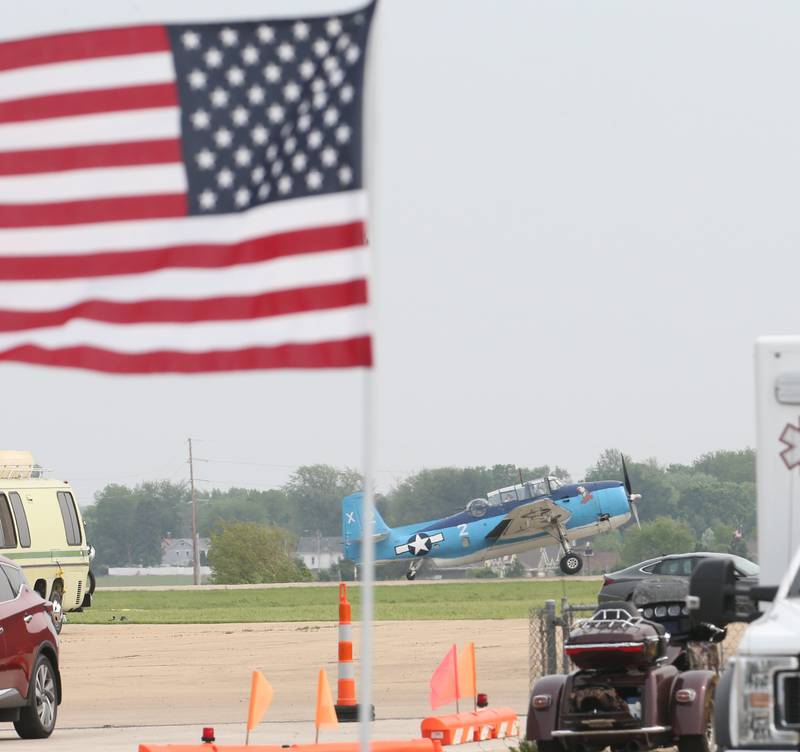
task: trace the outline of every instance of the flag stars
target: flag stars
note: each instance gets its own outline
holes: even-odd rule
[[[312,119],[310,115],[306,113],[299,116],[297,120],[297,127],[299,131],[303,132],[307,131],[311,127]]]
[[[342,24],[339,19],[334,17],[330,19],[326,22],[326,31],[328,35],[334,37],[341,33],[342,29]]]
[[[315,129],[309,133],[307,140],[308,145],[310,149],[318,149],[322,145],[323,139],[322,133],[318,130]]]
[[[201,150],[196,156],[196,161],[200,170],[207,170],[213,168],[216,160],[214,153],[207,148]]]
[[[221,30],[219,36],[220,40],[225,47],[232,47],[238,44],[238,32],[230,27],[226,27]]]
[[[251,129],[251,138],[255,145],[262,145],[266,143],[268,139],[268,131],[266,127],[260,124]]]
[[[249,120],[250,115],[248,109],[240,105],[232,111],[231,116],[234,125],[241,127],[246,126]]]
[[[323,121],[325,125],[330,127],[335,126],[339,119],[339,114],[338,110],[334,107],[329,107],[325,112],[323,116]]]
[[[297,172],[301,172],[305,170],[308,161],[306,155],[301,152],[298,152],[293,156],[291,164],[294,171]]]
[[[275,83],[279,81],[281,77],[281,68],[277,64],[271,63],[264,67],[263,71],[265,79],[270,83]]]
[[[360,57],[360,48],[356,45],[352,45],[345,51],[345,59],[348,63],[353,64],[357,62]]]
[[[313,190],[317,190],[321,187],[323,180],[323,176],[317,169],[313,169],[309,171],[306,177],[306,184],[309,189]]]
[[[230,188],[234,182],[234,173],[228,168],[224,168],[218,172],[216,178],[217,183],[220,188]]]
[[[333,167],[337,163],[338,159],[338,155],[335,149],[331,147],[325,147],[320,153],[320,159],[324,167]]]
[[[285,110],[280,104],[274,103],[267,108],[267,115],[269,119],[272,123],[279,123],[283,121],[285,116]]]
[[[303,60],[298,69],[301,77],[306,80],[308,80],[312,78],[316,70],[315,64],[309,59]]]
[[[265,44],[269,44],[273,42],[275,38],[275,34],[274,30],[270,25],[262,24],[257,28],[256,33],[258,38],[261,43]]]
[[[181,36],[181,40],[185,50],[195,50],[199,48],[201,40],[199,34],[194,31],[186,31]]]
[[[247,90],[247,97],[250,104],[255,105],[262,104],[265,99],[265,90],[259,84],[255,84]]]
[[[292,179],[289,175],[284,175],[279,178],[277,184],[279,193],[283,195],[287,194],[291,191],[293,183]]]
[[[208,211],[215,208],[217,201],[217,197],[215,193],[209,189],[206,189],[200,193],[198,197],[198,201],[201,209]]]
[[[323,90],[314,94],[312,100],[314,109],[319,110],[325,107],[328,101],[328,96]]]
[[[207,51],[204,56],[207,68],[214,69],[220,67],[223,61],[223,55],[221,51],[214,47],[210,47]]]
[[[342,70],[337,68],[329,73],[329,81],[332,87],[337,87],[343,82],[345,75]]]
[[[258,63],[260,56],[258,48],[251,44],[243,48],[241,52],[242,61],[246,65],[254,65]]]
[[[244,72],[241,68],[234,66],[229,69],[226,74],[226,78],[231,86],[241,86],[245,80],[245,76]]]
[[[284,145],[284,153],[291,155],[296,150],[297,144],[297,139],[294,137],[290,137],[285,140]]]
[[[198,130],[203,130],[208,128],[210,124],[210,116],[208,112],[202,109],[199,109],[192,113],[190,117],[193,127]]]
[[[278,153],[278,146],[275,144],[271,144],[265,151],[266,158],[270,161],[274,160]]]
[[[234,157],[236,164],[242,167],[245,167],[250,165],[252,158],[252,152],[246,147],[242,146],[237,149],[234,153]]]
[[[335,135],[336,140],[341,144],[347,143],[351,137],[351,127],[345,124],[342,124],[336,128]]]
[[[216,108],[224,108],[228,104],[229,98],[228,92],[220,87],[217,87],[212,91],[210,96],[211,104]]]
[[[321,58],[325,57],[328,53],[330,49],[330,45],[328,41],[322,38],[318,38],[313,44],[312,47],[313,51],[317,56]]]
[[[251,181],[256,184],[261,184],[266,176],[266,169],[262,166],[257,166],[252,170],[251,175]]]
[[[336,49],[341,51],[347,48],[351,44],[351,39],[349,35],[343,33],[336,42]]]
[[[269,184],[264,184],[259,187],[258,192],[258,197],[262,200],[266,200],[270,194],[271,188]]]
[[[277,51],[278,56],[281,61],[286,62],[291,62],[295,56],[295,52],[294,48],[291,44],[287,42],[283,42],[278,46]]]
[[[300,98],[301,88],[296,82],[290,81],[283,87],[283,92],[285,99],[289,102],[295,102]]]
[[[277,177],[281,174],[283,170],[284,164],[282,160],[276,160],[272,165],[271,172],[272,176]]]
[[[352,169],[348,166],[344,165],[338,169],[338,176],[339,180],[342,185],[348,185],[353,181],[353,176]]]
[[[308,24],[302,21],[297,21],[293,26],[293,34],[295,39],[299,41],[306,40],[309,35],[309,28]]]
[[[232,144],[233,138],[231,131],[224,127],[217,130],[214,134],[214,141],[219,148],[228,148]]]
[[[339,68],[339,63],[338,59],[334,56],[329,56],[324,59],[322,64],[323,70],[329,73]]]
[[[339,94],[340,98],[343,103],[349,103],[353,100],[354,96],[354,90],[351,84],[346,84],[340,89]]]
[[[235,192],[234,199],[237,207],[243,208],[249,204],[251,195],[250,191],[246,187],[241,187]]]
[[[207,82],[207,75],[202,71],[198,69],[194,69],[188,74],[187,79],[191,88],[194,90],[198,90],[204,88]]]

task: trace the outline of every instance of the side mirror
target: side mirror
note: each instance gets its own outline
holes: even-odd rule
[[[691,622],[695,625],[707,623],[722,627],[739,619],[736,608],[736,580],[734,564],[730,559],[710,558],[700,562],[691,576],[687,604],[690,609]]]

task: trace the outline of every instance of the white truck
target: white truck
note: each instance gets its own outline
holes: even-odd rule
[[[800,741],[800,337],[764,337],[756,342],[758,545],[760,570],[759,586],[746,590],[737,584],[728,562],[701,563],[692,579],[690,603],[698,620],[722,624],[751,620],[746,603],[760,603],[766,611],[746,628],[737,655],[728,661],[717,688],[715,698],[715,732],[718,749],[755,751],[797,749]]]

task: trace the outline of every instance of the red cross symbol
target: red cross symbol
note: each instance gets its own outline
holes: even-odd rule
[[[786,425],[779,439],[787,447],[780,454],[788,469],[800,466],[800,419],[797,426],[790,423]]]

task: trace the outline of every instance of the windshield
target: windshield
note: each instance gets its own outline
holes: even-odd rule
[[[757,576],[760,570],[759,566],[748,560],[738,556],[733,556],[730,558],[734,561],[735,568],[745,576]]]
[[[548,479],[550,483],[551,489],[555,490],[562,487],[562,483],[557,477],[550,476]]]

